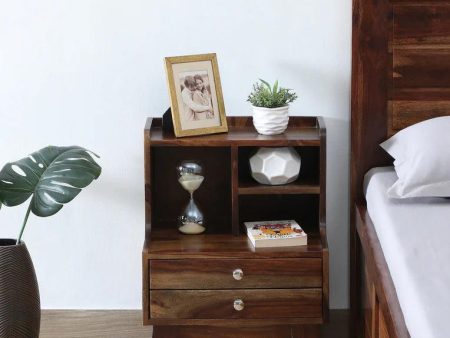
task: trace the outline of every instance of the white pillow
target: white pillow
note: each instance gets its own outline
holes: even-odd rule
[[[416,124],[404,129],[384,142],[379,145],[395,159],[394,164],[398,179],[388,191],[388,196],[394,198],[423,197],[450,197],[450,116],[446,116],[432,119]]]

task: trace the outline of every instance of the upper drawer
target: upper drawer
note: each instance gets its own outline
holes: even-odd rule
[[[322,287],[322,260],[318,258],[306,258],[304,259],[272,259],[208,260],[195,259],[191,260],[150,260],[150,289],[226,289],[259,288],[287,288]]]

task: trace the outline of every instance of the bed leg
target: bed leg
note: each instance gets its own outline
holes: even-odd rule
[[[361,304],[361,270],[362,258],[361,260],[362,250],[360,240],[356,228],[356,220],[353,220],[351,227],[350,250],[350,299],[351,315],[349,323],[349,332],[351,338],[362,338],[363,330],[361,311],[362,311]],[[356,213],[352,213],[353,217],[356,217]]]

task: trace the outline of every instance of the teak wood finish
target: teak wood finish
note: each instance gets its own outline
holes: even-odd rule
[[[254,129],[250,117],[228,117],[229,133],[177,139],[173,133],[162,128],[162,119],[149,119],[144,130],[146,237],[143,252],[143,320],[145,325],[154,325],[154,337],[209,337],[229,332],[236,336],[259,337],[263,333],[273,337],[286,337],[311,338],[320,336],[320,325],[327,321],[329,292],[328,275],[328,250],[326,234],[326,132],[322,117],[291,117],[287,131],[283,135],[269,136],[259,135]],[[251,179],[248,159],[259,146],[275,147],[282,146],[294,146],[302,158],[302,168],[298,180],[285,186],[261,186]],[[201,160],[206,170],[204,183],[196,193],[196,198],[205,216],[207,230],[204,234],[191,236],[180,234],[176,228],[177,215],[189,197],[176,180],[176,164],[185,159]],[[243,230],[243,222],[266,219],[295,219],[300,221],[308,236],[308,246],[254,249]],[[242,299],[245,305],[242,311],[235,310],[232,303],[237,299]],[[232,276],[235,269],[243,270],[243,279],[237,280]]]
[[[390,274],[374,228],[366,209],[362,186],[365,173],[372,167],[392,164],[392,159],[378,146],[381,142],[397,132],[415,123],[434,117],[450,115],[450,1],[434,0],[353,0],[353,32],[351,146],[351,265],[351,282],[352,332],[355,337],[388,337],[405,338],[409,335]]]
[[[150,261],[150,289],[204,289],[208,290],[219,289],[247,289],[292,288],[300,287],[305,288],[322,288],[322,260],[318,258],[289,258],[287,259],[245,259],[238,262],[234,259],[222,259],[219,266],[215,260],[194,259],[190,260],[161,260],[155,259]],[[243,280],[235,280],[229,272],[236,268],[237,263],[245,273]],[[177,278],[172,278],[175,273]]]
[[[320,318],[322,314],[322,289],[268,289],[250,290],[246,289],[230,290],[150,290],[151,301],[150,312],[151,318],[176,319],[194,319],[198,320],[205,319],[261,319]],[[246,307],[241,311],[236,311],[232,306],[235,299],[243,299]]]

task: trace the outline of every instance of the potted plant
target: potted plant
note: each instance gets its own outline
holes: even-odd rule
[[[260,134],[267,135],[274,135],[283,133],[287,129],[289,118],[289,104],[297,99],[297,94],[290,89],[279,87],[277,80],[272,87],[267,81],[261,80],[253,85],[253,90],[248,97],[247,101],[251,103],[253,107],[253,123],[256,129]]]
[[[15,162],[7,163],[0,172],[0,206],[17,206],[30,199],[29,205],[17,239],[0,239],[0,338],[21,337],[38,337],[40,328],[40,303],[38,285],[32,261],[25,244],[21,239],[29,217],[30,213],[42,217],[54,216],[67,203],[74,199],[82,189],[98,178],[101,172],[101,168],[95,161],[92,155],[97,156],[87,150],[78,146],[64,147],[49,146],[31,154],[27,157]]]

